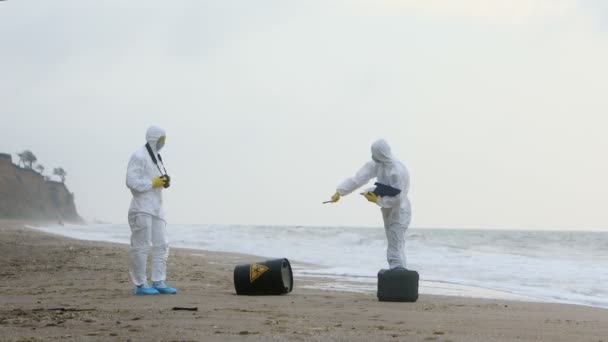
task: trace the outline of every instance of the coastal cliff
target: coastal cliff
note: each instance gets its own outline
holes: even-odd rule
[[[45,179],[42,175],[31,169],[18,166],[13,164],[11,155],[0,153],[0,218],[47,220],[55,222],[82,222],[82,218],[77,213],[74,200],[74,196],[63,183]]]

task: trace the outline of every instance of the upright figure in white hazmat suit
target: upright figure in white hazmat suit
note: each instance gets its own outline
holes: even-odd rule
[[[380,197],[370,190],[362,194],[371,202],[381,207],[388,244],[387,253],[387,258],[390,268],[406,268],[405,245],[405,233],[410,223],[411,217],[411,206],[408,196],[410,184],[409,173],[403,163],[393,157],[390,147],[385,140],[378,140],[372,144],[371,150],[372,154],[372,161],[367,162],[352,178],[348,178],[337,187],[337,191],[332,197],[331,202],[337,202],[341,197],[349,194],[368,183],[372,178],[377,178],[377,182],[391,187],[400,190],[399,194],[395,196],[386,196]]]
[[[173,294],[177,292],[175,288],[170,287],[165,284],[166,276],[166,268],[169,250],[168,240],[166,234],[166,223],[162,195],[163,189],[169,187],[169,179],[163,175],[167,172],[161,171],[160,166],[164,168],[159,153],[165,143],[166,135],[164,130],[153,125],[147,130],[146,137],[147,144],[138,149],[132,156],[128,165],[126,179],[126,184],[133,196],[128,215],[128,221],[131,229],[130,270],[131,279],[135,286],[134,294],[140,295]],[[152,287],[147,286],[146,265],[151,246],[152,248],[152,257],[151,278],[153,282]]]

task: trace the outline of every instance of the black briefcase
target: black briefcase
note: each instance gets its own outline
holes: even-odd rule
[[[379,301],[400,302],[416,302],[418,298],[419,275],[416,271],[403,269],[391,269],[393,270],[381,269],[378,274],[378,287],[377,296]]]

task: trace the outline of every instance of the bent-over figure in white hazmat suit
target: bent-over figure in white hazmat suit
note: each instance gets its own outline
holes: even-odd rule
[[[405,233],[410,223],[411,217],[411,205],[408,196],[410,183],[408,170],[403,163],[393,157],[390,147],[385,140],[378,140],[371,146],[372,160],[368,162],[357,172],[355,176],[344,181],[337,187],[337,193],[341,196],[347,195],[368,183],[371,179],[376,178],[379,183],[401,190],[400,194],[394,197],[385,196],[378,198],[377,204],[381,207],[388,244],[387,253],[387,258],[390,268],[406,268],[405,245]]]
[[[131,280],[136,287],[135,294],[144,294],[174,293],[172,289],[163,284],[166,279],[166,269],[169,250],[169,245],[166,233],[166,225],[162,194],[164,183],[158,180],[163,174],[148,152],[146,146],[142,146],[134,153],[129,161],[126,178],[126,184],[133,196],[128,213],[128,221],[131,229],[130,272]],[[158,153],[164,145],[165,131],[159,127],[153,126],[147,130],[146,140],[157,159],[157,163],[162,165],[158,158]],[[151,278],[153,282],[153,288],[147,289],[153,292],[138,293],[138,288],[146,289],[147,284],[146,265],[151,246],[152,248],[152,257]],[[155,291],[154,288],[166,290]]]

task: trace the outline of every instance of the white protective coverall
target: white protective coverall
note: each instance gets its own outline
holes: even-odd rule
[[[347,195],[368,183],[371,179],[376,178],[378,182],[401,190],[400,194],[394,197],[379,197],[378,204],[381,208],[388,243],[387,254],[387,260],[391,269],[401,267],[406,269],[405,244],[405,233],[410,223],[411,217],[411,206],[408,195],[410,185],[408,169],[403,164],[392,156],[390,147],[385,140],[378,140],[372,144],[371,151],[373,160],[367,163],[357,172],[355,176],[344,181],[338,186],[337,191],[341,196]]]
[[[147,285],[146,265],[149,252],[152,245],[152,260],[151,277],[153,282],[166,281],[166,266],[169,250],[169,246],[166,234],[166,223],[162,195],[163,187],[153,188],[152,179],[162,175],[149,154],[145,146],[141,146],[132,156],[127,167],[126,184],[133,196],[128,215],[128,221],[131,229],[130,268],[131,281],[137,286]],[[165,135],[165,131],[159,127],[153,126],[147,130],[146,139],[156,156],[159,149],[158,140]]]

